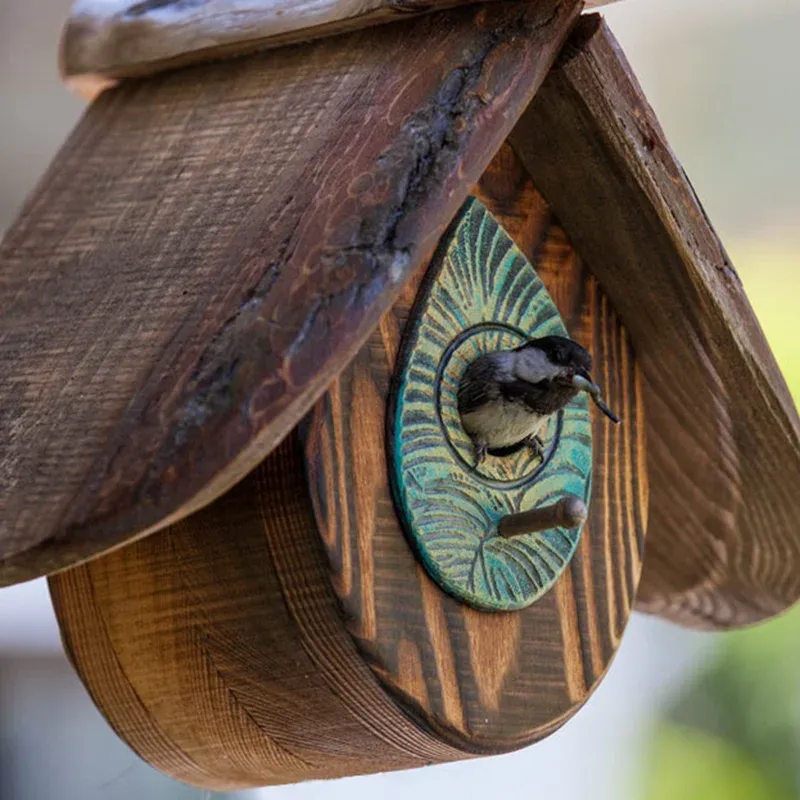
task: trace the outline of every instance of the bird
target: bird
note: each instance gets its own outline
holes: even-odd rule
[[[482,354],[467,366],[458,386],[457,403],[462,425],[475,449],[475,469],[483,462],[487,454],[502,457],[511,455],[528,446],[544,461],[544,443],[540,437],[549,418],[567,405],[582,391],[588,393],[601,411],[617,425],[620,420],[603,401],[601,390],[591,377],[592,357],[586,349],[570,338],[555,335],[531,339],[514,349],[493,351]]]

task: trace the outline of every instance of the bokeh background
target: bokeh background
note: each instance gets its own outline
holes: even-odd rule
[[[514,755],[400,773],[256,791],[235,796],[252,800],[359,800],[366,797],[478,800],[493,794],[565,800],[790,800],[800,799],[800,609],[753,630],[727,635],[697,635],[635,614],[611,672],[582,712],[559,732],[541,744]],[[797,312],[800,289],[800,4],[797,0],[629,0],[607,9],[607,16],[738,269],[796,399],[800,399],[800,326]],[[95,710],[64,658],[43,581],[0,591],[0,800],[206,800],[213,795],[177,784],[152,770],[118,740]],[[82,111],[83,104],[60,86],[56,69],[56,42],[70,0],[0,0],[0,232],[8,225]]]

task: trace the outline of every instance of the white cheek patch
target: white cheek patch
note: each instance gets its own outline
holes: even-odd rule
[[[514,373],[515,377],[530,383],[538,383],[544,380],[550,380],[563,372],[563,368],[555,366],[541,350],[534,348],[515,353]]]

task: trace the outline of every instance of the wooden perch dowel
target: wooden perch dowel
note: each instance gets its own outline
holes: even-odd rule
[[[583,18],[559,62],[511,136],[511,142],[628,328],[644,371],[651,495],[647,552],[637,606],[693,627],[724,628],[752,623],[783,611],[800,598],[800,424],[796,409],[740,281],[615,40],[597,15]]]
[[[506,516],[501,519],[498,526],[498,533],[502,536],[508,538],[528,533],[532,533],[558,527],[574,528],[586,521],[588,514],[588,510],[585,504],[579,497],[569,496],[561,499],[554,504],[512,514]]]
[[[251,53],[264,48],[313,39],[376,25],[412,15],[468,4],[465,0],[203,0],[187,3],[180,0],[76,0],[64,29],[61,44],[61,68],[65,81],[89,99],[121,78],[146,75],[188,64]],[[595,7],[615,0],[591,0],[585,6]],[[549,5],[549,0],[528,0],[533,4]]]
[[[281,50],[177,71],[110,90],[91,106],[0,246],[2,418],[0,429],[0,586],[69,566],[182,517],[208,503],[253,469],[288,433],[354,355],[436,243],[548,72],[579,11],[579,3],[550,0],[464,8]]]

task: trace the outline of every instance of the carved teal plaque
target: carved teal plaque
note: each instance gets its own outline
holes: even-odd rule
[[[405,531],[427,572],[443,589],[461,601],[485,610],[514,610],[531,604],[551,588],[574,554],[582,528],[559,528],[508,538],[498,536],[497,521],[508,514],[552,504],[568,493],[590,502],[592,450],[590,413],[586,396],[581,393],[566,409],[553,417],[542,437],[546,445],[544,462],[526,448],[506,458],[489,456],[475,469],[473,446],[461,425],[457,407],[457,388],[465,368],[476,356],[493,349],[510,349],[533,337],[568,334],[555,305],[533,267],[486,208],[477,199],[470,199],[444,239],[432,262],[407,325],[396,372],[389,415],[389,466],[394,499]]]

